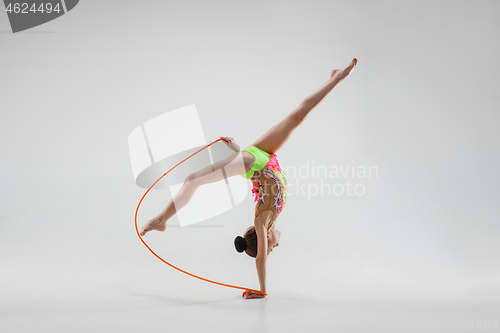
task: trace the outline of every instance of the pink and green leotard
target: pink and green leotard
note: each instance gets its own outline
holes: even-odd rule
[[[244,149],[255,157],[255,162],[251,169],[241,176],[252,181],[252,193],[257,203],[255,213],[255,217],[264,210],[271,209],[276,213],[272,221],[273,222],[281,212],[286,200],[286,192],[287,180],[286,175],[279,165],[278,159],[275,153],[270,154],[263,150],[255,146],[251,146]]]

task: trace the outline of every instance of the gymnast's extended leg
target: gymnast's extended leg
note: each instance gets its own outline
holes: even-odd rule
[[[304,99],[301,104],[284,119],[272,127],[251,145],[253,145],[269,153],[276,153],[284,144],[288,140],[292,133],[303,121],[309,113],[337,84],[343,80],[356,68],[357,60],[355,57],[348,66],[342,70],[334,70],[331,72],[331,76],[326,83],[322,85],[319,89]]]
[[[244,174],[251,168],[255,159],[249,154],[244,154],[240,151],[223,160],[217,162],[188,175],[185,180],[181,188],[170,201],[163,211],[144,225],[140,233],[143,237],[148,231],[155,230],[164,231],[166,228],[166,223],[173,215],[190,201],[198,188],[202,185],[219,181],[229,177]]]

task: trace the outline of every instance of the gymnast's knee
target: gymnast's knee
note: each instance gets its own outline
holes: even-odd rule
[[[293,128],[295,128],[302,124],[304,122],[305,116],[300,114],[294,113],[296,114],[291,114],[288,120],[291,124]]]
[[[201,185],[200,180],[200,178],[196,172],[192,172],[194,173],[190,173],[185,179],[185,184],[187,184],[191,186],[197,186]]]

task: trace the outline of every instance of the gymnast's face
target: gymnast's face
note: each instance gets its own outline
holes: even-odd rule
[[[272,252],[274,247],[279,246],[279,241],[281,234],[281,232],[275,229],[273,230],[271,230],[268,234],[268,255]]]

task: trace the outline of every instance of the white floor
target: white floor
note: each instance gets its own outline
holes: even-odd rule
[[[0,333],[33,332],[39,333],[76,332],[305,332],[450,332],[454,331],[479,332],[499,332],[500,304],[452,301],[421,301],[411,300],[391,301],[367,297],[363,300],[357,295],[353,295],[353,300],[320,299],[295,289],[287,293],[278,291],[264,299],[244,300],[239,290],[210,285],[167,269],[160,274],[146,278],[132,272],[128,276],[122,272],[88,272],[77,277],[73,274],[38,274],[36,280],[26,276],[5,282],[1,290],[0,313]]]

